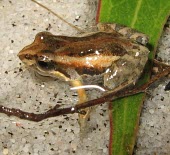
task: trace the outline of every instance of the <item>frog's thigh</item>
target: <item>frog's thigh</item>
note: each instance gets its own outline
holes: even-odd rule
[[[149,40],[148,36],[144,34],[139,32],[136,30],[132,29],[128,27],[117,24],[102,23],[98,23],[97,26],[99,31],[103,31],[113,33],[116,31],[126,37],[130,39],[134,40],[139,43],[145,45],[147,44]]]
[[[135,58],[128,55],[125,55],[111,65],[110,68],[107,69],[105,74],[104,77],[104,86],[110,89],[116,89],[114,88],[120,89],[124,87],[128,86],[132,84],[135,84],[138,79],[140,76],[142,72],[145,65],[146,64],[142,62],[147,60],[145,60],[135,59]]]

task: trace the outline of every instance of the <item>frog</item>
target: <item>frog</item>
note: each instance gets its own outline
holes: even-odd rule
[[[118,90],[135,84],[141,75],[148,59],[149,49],[145,46],[148,42],[149,38],[144,34],[130,28],[118,24],[104,23],[98,23],[97,25],[98,31],[86,34],[81,34],[81,36],[70,36],[54,35],[49,32],[41,32],[37,34],[33,42],[22,49],[18,54],[19,59],[28,67],[32,69],[38,73],[43,76],[47,76],[57,78],[64,81],[68,82],[74,87],[83,85],[92,81],[93,85],[95,81],[102,82],[103,87],[108,91],[113,90]],[[91,108],[86,108],[79,112],[79,123],[81,128],[85,128],[86,121],[88,120],[90,116]],[[77,104],[79,104],[89,101],[84,89],[81,88],[77,90],[79,100]],[[97,78],[99,80],[94,80]]]

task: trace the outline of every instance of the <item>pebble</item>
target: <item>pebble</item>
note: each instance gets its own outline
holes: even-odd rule
[[[4,149],[3,150],[3,155],[8,155],[8,149],[6,148]]]
[[[154,112],[154,110],[153,109],[149,109],[149,111],[152,115]]]

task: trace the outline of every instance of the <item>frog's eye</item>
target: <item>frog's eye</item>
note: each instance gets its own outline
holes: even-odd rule
[[[53,70],[54,69],[54,65],[52,61],[47,62],[43,61],[37,61],[38,67],[43,70]]]
[[[45,57],[39,57],[39,59],[37,61],[37,65],[40,69],[45,70],[53,70],[55,67],[54,62]]]

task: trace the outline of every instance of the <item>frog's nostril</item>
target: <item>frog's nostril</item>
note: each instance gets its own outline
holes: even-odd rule
[[[33,57],[29,54],[25,54],[25,58],[29,60],[33,59],[31,58]]]

